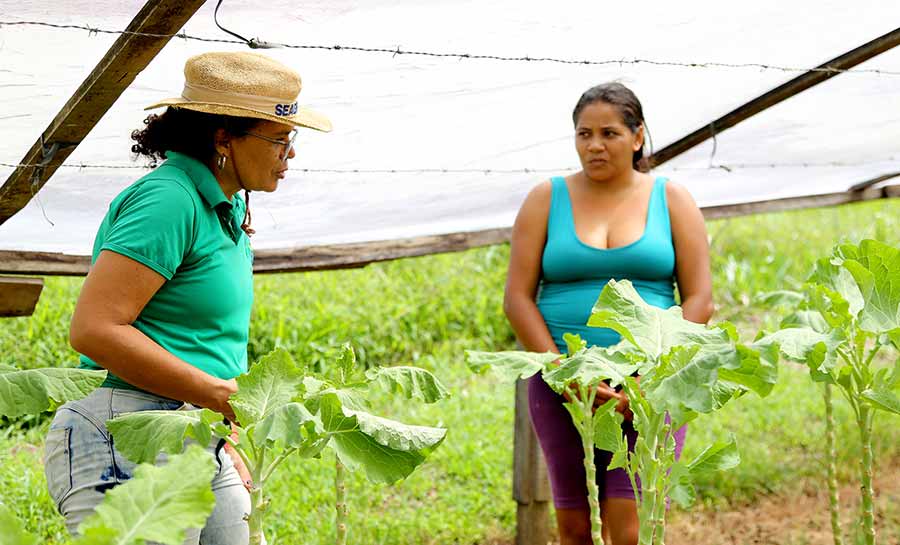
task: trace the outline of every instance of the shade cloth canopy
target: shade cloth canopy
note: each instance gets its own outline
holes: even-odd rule
[[[283,48],[264,52],[298,70],[304,81],[299,103],[325,113],[335,125],[332,134],[302,131],[290,172],[275,194],[253,194],[254,247],[264,249],[357,242],[508,227],[528,190],[543,179],[577,170],[571,111],[580,94],[594,83],[621,80],[640,96],[654,146],[658,149],[806,70],[894,29],[900,19],[900,3],[881,0],[841,1],[673,2],[617,3],[565,0],[550,3],[518,0],[422,2],[389,0],[271,0],[265,3],[225,0],[218,14],[222,25],[244,36],[293,45],[354,46],[405,51],[620,62],[599,65],[366,52],[345,49]],[[900,170],[900,50],[896,48],[760,113],[657,168],[655,172],[686,185],[702,206],[844,191],[859,182]],[[193,54],[213,50],[246,50],[245,45],[174,38],[136,79],[29,205],[0,227],[0,249],[89,254],[96,229],[112,197],[145,172],[131,157],[129,132],[141,126],[146,104],[181,93],[183,62]],[[2,183],[118,36],[30,25],[0,27],[0,158]],[[144,3],[139,1],[81,0],[26,3],[0,0],[0,21],[40,21],[122,31]],[[195,13],[182,31],[189,36],[232,40],[213,24],[214,1]]]

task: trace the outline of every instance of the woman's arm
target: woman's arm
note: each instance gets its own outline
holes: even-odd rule
[[[158,395],[212,409],[234,421],[234,414],[227,402],[229,396],[237,390],[236,381],[218,379],[183,361],[164,349],[132,325],[145,306],[166,280],[163,276],[134,260],[111,251],[102,251],[86,278],[73,315],[70,331],[70,343],[74,349],[132,385]]]
[[[683,186],[669,182],[666,187],[676,261],[676,277],[684,318],[697,323],[707,323],[713,313],[712,290],[708,239],[703,216],[690,194]]]
[[[550,182],[544,182],[533,189],[526,198],[517,216],[512,230],[510,258],[503,305],[504,311],[519,341],[526,350],[536,352],[559,352],[540,312],[534,302],[540,277],[542,255],[547,235],[547,222],[552,187]]]

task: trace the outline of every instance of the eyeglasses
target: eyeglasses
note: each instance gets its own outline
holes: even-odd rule
[[[296,130],[292,130],[287,141],[272,138],[247,131],[243,134],[258,138],[274,144],[278,144],[284,148],[279,157],[285,157],[291,153],[289,152],[293,149],[294,143],[298,135],[298,131]]]

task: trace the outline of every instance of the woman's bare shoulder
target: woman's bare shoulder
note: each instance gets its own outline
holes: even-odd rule
[[[697,206],[689,190],[684,185],[667,179],[665,188],[666,190],[666,195],[670,210],[687,208],[696,210]]]
[[[552,192],[552,180],[548,179],[537,184],[530,189],[522,205],[522,210],[535,210],[548,209],[551,200]]]

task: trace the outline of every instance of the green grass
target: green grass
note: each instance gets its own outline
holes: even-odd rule
[[[364,364],[414,363],[434,371],[454,393],[452,398],[436,405],[421,407],[383,400],[379,409],[414,423],[449,427],[448,438],[423,467],[402,483],[389,487],[374,486],[356,474],[349,480],[350,542],[389,544],[414,543],[488,543],[497,538],[510,539],[514,531],[515,505],[511,498],[513,387],[467,371],[463,357],[465,349],[495,350],[514,347],[514,339],[500,308],[509,248],[498,246],[460,253],[404,260],[353,270],[266,276],[257,278],[249,348],[253,360],[276,346],[287,348],[297,360],[321,368],[339,344],[351,340]],[[836,241],[873,237],[900,246],[900,202],[883,202],[710,222],[716,320],[732,319],[747,338],[778,323],[780,315],[755,303],[758,293],[798,286],[815,259],[826,254]],[[703,502],[711,506],[752,500],[770,492],[790,492],[803,482],[823,482],[821,395],[801,369],[785,365],[774,393],[763,401],[750,396],[691,424],[685,453],[687,457],[715,438],[736,434],[744,462],[735,470],[703,480],[698,488]],[[333,457],[285,464],[272,490],[275,499],[268,528],[270,542],[321,544],[333,542]],[[0,496],[48,545],[65,543],[63,525],[45,491],[39,453],[26,445],[39,445],[47,417],[18,422],[0,434]],[[0,321],[0,362],[28,368],[75,364],[75,354],[66,346],[67,328],[81,279],[49,278],[34,317]],[[857,434],[843,402],[838,402],[839,468],[844,483],[856,479]],[[900,460],[900,418],[879,413],[876,428],[876,450],[881,466]]]

